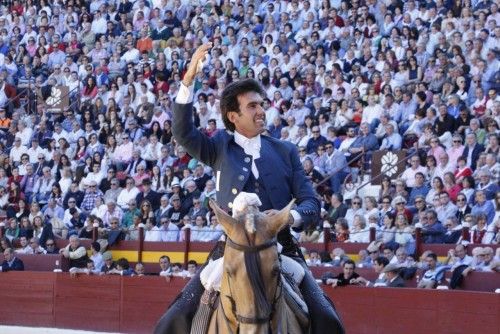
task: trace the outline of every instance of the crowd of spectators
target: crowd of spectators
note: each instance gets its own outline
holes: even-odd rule
[[[267,94],[264,100],[269,135],[296,144],[306,175],[311,179],[322,202],[322,217],[316,227],[296,235],[302,241],[324,241],[323,223],[331,224],[334,241],[369,242],[369,226],[377,226],[377,239],[395,251],[402,246],[409,255],[415,251],[414,228],[421,227],[424,243],[500,243],[499,143],[500,105],[499,87],[500,15],[497,2],[485,0],[431,1],[338,1],[230,1],[139,0],[105,1],[12,1],[1,3],[0,30],[0,207],[4,220],[5,239],[1,244],[37,242],[37,247],[21,247],[29,252],[50,252],[48,241],[75,235],[90,239],[94,224],[98,224],[100,236],[114,242],[121,239],[138,240],[138,224],[145,224],[145,241],[183,241],[189,227],[191,241],[217,241],[223,231],[208,206],[208,199],[215,198],[217,181],[210,168],[190,157],[171,135],[171,110],[192,52],[201,44],[210,41],[214,45],[195,84],[195,123],[208,137],[225,130],[218,100],[226,84],[245,78],[254,78],[262,84]],[[379,196],[353,197],[350,186],[359,187],[363,174],[369,173],[373,151],[408,149],[408,165],[402,174],[383,178]],[[55,86],[68,86],[70,103],[62,112],[50,108]],[[471,227],[467,237],[460,232],[463,226]]]
[[[342,268],[341,272],[336,275],[331,271],[326,272],[322,277],[323,283],[335,287],[349,285],[355,285],[371,287],[385,286],[392,287],[412,287],[410,281],[415,278],[416,288],[436,289],[440,284],[456,288],[460,286],[463,280],[471,271],[482,272],[500,272],[500,247],[495,251],[490,247],[475,247],[471,249],[472,256],[467,254],[467,247],[461,244],[456,245],[448,251],[447,257],[439,258],[436,253],[429,250],[424,251],[418,260],[408,254],[404,248],[400,247],[395,251],[390,247],[382,245],[376,242],[371,242],[366,249],[362,249],[359,253],[356,261],[350,258],[341,247],[334,248],[330,253],[320,253],[316,251],[310,251],[307,262],[310,267],[335,267]],[[363,268],[365,274],[367,269],[373,271],[376,278],[371,280],[360,275],[356,270]],[[449,279],[445,275],[447,271],[451,272]]]

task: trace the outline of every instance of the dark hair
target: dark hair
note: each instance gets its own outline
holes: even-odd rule
[[[161,256],[159,260],[165,259],[169,261],[170,262],[171,262],[170,257],[166,255],[162,255],[164,256]]]
[[[253,79],[244,79],[232,83],[227,86],[223,91],[220,103],[220,107],[224,124],[226,128],[231,131],[235,131],[235,127],[233,123],[229,121],[228,116],[228,112],[235,112],[240,113],[240,108],[238,98],[238,96],[249,92],[255,92],[265,97],[265,93],[263,89],[257,81]]]
[[[101,248],[101,247],[100,243],[96,241],[97,242],[92,242],[91,244],[92,248],[98,252],[100,252]]]
[[[347,259],[343,264],[343,268],[346,264],[350,264],[353,265],[354,269],[356,267],[355,262],[353,260],[349,259]]]
[[[389,260],[385,257],[384,256],[380,256],[375,259],[375,261],[376,263],[383,266],[384,267],[388,265],[389,264]]]
[[[436,261],[437,261],[437,255],[434,253],[430,253],[425,257],[429,258],[429,257]]]
[[[464,176],[464,180],[467,180],[469,183],[471,187],[471,188],[475,189],[475,181],[474,177],[470,176],[466,176],[465,178]]]
[[[128,260],[125,258],[120,258],[119,260],[118,258],[117,265],[118,265],[124,270],[126,270],[130,268],[130,266]]]

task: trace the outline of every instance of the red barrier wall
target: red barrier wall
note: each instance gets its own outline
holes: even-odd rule
[[[81,329],[133,333],[151,333],[156,322],[187,281],[182,279],[173,279],[169,283],[162,277],[81,276],[71,277],[65,273],[21,272],[0,273],[0,324],[7,324]],[[474,292],[379,288],[344,287],[335,289],[325,286],[325,291],[334,301],[349,334],[362,333],[395,333],[402,332],[406,334],[421,333],[465,333],[498,334],[500,326],[500,295],[491,293]]]
[[[343,287],[343,288],[325,290],[334,301],[349,334],[354,333],[402,333],[406,334],[415,333],[467,333],[498,334],[500,327],[500,294],[456,291],[378,288]]]

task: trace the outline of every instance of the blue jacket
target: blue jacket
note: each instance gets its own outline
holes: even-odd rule
[[[5,260],[3,261],[2,266],[2,270],[3,272],[12,271],[24,271],[24,266],[23,261],[16,257],[15,257],[12,262],[13,263],[10,263]]]
[[[226,131],[218,131],[214,137],[210,138],[198,131],[193,124],[193,116],[192,103],[183,105],[175,103],[173,110],[172,132],[178,143],[184,147],[189,154],[198,160],[212,167],[217,178],[216,195],[218,204],[225,209],[230,209],[237,194],[241,192],[249,178],[251,172],[252,156],[245,154],[244,150],[234,141],[234,135]],[[259,171],[259,178],[264,184],[272,204],[272,209],[281,210],[295,197],[297,205],[295,209],[302,217],[302,226],[298,230],[305,228],[311,224],[318,224],[319,218],[320,204],[315,195],[310,182],[307,178],[299,159],[297,148],[293,144],[262,135],[261,140]]]

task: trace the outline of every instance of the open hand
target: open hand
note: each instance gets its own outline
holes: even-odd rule
[[[210,48],[212,47],[212,43],[208,42],[198,47],[191,58],[191,61],[182,81],[184,85],[188,87],[191,86],[197,74],[202,71],[202,66],[199,66],[204,60],[208,53]]]

